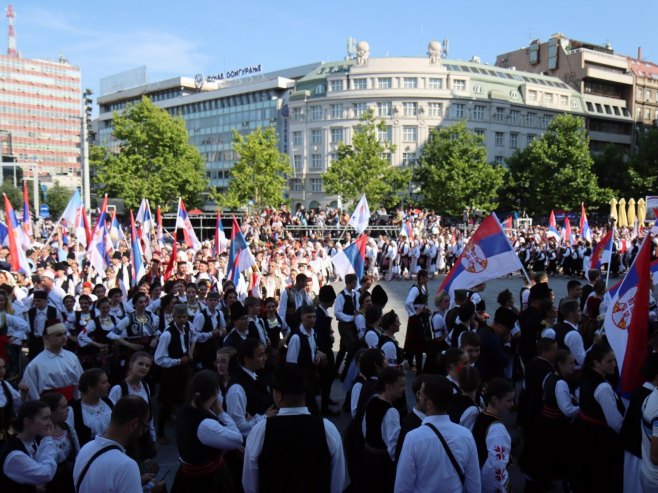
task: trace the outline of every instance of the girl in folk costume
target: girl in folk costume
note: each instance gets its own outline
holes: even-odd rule
[[[107,375],[101,368],[92,368],[84,372],[80,377],[79,388],[82,397],[74,401],[71,406],[73,412],[68,415],[67,424],[75,430],[81,446],[94,439],[96,435],[102,435],[108,428],[114,403],[107,397],[110,385]]]
[[[542,491],[550,486],[548,482],[567,477],[568,459],[564,451],[571,448],[572,421],[578,414],[580,410],[567,382],[575,370],[575,357],[567,350],[562,349],[557,351],[554,361],[555,371],[546,377],[543,384],[543,407],[537,422],[527,432],[527,441],[520,459],[520,465],[526,477],[527,487],[534,486],[533,491]]]
[[[227,333],[230,332],[233,327],[231,316],[231,307],[234,303],[238,301],[238,296],[237,292],[234,287],[226,287],[226,285],[224,289],[223,302],[221,308],[224,315],[224,318],[227,324]]]
[[[50,418],[51,410],[44,401],[26,401],[21,407],[13,424],[13,429],[17,433],[6,440],[0,452],[0,491],[5,492],[25,493],[38,491],[36,486],[46,484],[52,480],[57,470],[57,449],[53,440],[50,436],[53,427]]]
[[[176,437],[181,463],[172,488],[172,493],[183,492],[207,492],[230,493],[236,491],[229,471],[224,462],[223,451],[237,449],[242,445],[242,435],[229,415],[223,410],[219,394],[219,376],[210,370],[202,370],[193,377],[190,383],[189,399],[178,411],[176,419]]]
[[[188,318],[190,323],[193,322],[194,318],[200,311],[202,307],[197,297],[198,292],[197,287],[194,283],[188,283],[185,288],[186,302],[188,313]]]
[[[384,493],[393,491],[395,472],[395,454],[400,428],[400,415],[393,403],[405,395],[405,375],[402,370],[395,368],[385,368],[379,376],[375,389],[378,395],[370,399],[365,408],[365,414],[362,425],[362,432],[365,439],[365,444],[362,457],[363,482],[361,491],[368,493]]]
[[[354,315],[354,321],[357,331],[358,340],[362,340],[364,337],[367,329],[366,314],[368,307],[372,305],[372,298],[370,293],[366,292],[361,294],[359,298],[359,308],[358,312]]]
[[[383,315],[381,322],[382,335],[379,340],[379,347],[383,352],[389,366],[396,367],[402,367],[404,360],[404,353],[394,336],[400,329],[401,322],[396,312],[392,310]]]
[[[114,355],[110,347],[112,343],[108,336],[117,326],[118,321],[114,316],[110,314],[110,301],[106,298],[97,302],[99,313],[98,317],[93,317],[81,331],[78,336],[78,346],[79,344],[78,356],[83,369],[98,368],[102,368],[109,372],[114,364],[113,357]]]
[[[231,373],[238,364],[236,356],[237,354],[237,350],[231,346],[227,346],[219,349],[216,354],[216,367],[219,378],[220,397],[223,404],[224,411],[226,407],[225,401],[231,377]]]
[[[438,360],[438,373],[445,376],[451,383],[453,387],[453,393],[456,395],[461,395],[461,390],[459,384],[459,374],[464,367],[468,364],[469,358],[467,354],[460,348],[449,348],[439,355]]]
[[[482,493],[510,491],[509,474],[508,470],[510,461],[511,443],[511,438],[505,426],[500,420],[513,407],[515,394],[513,386],[506,380],[501,378],[495,378],[489,382],[484,392],[486,407],[484,411],[477,416],[473,428],[473,435],[476,444],[481,471]]]
[[[19,385],[19,390],[16,390],[10,383],[5,380],[7,365],[6,359],[0,356],[0,445],[8,436],[8,431],[12,421],[21,404],[29,399],[28,388],[26,384],[22,382]]]
[[[109,399],[115,404],[123,397],[129,395],[137,395],[147,402],[151,410],[148,431],[142,434],[129,448],[127,453],[139,463],[145,460],[154,458],[156,453],[155,444],[156,437],[153,416],[153,410],[151,392],[149,385],[145,381],[153,365],[153,356],[149,353],[143,351],[139,351],[132,354],[128,364],[128,370],[125,379],[118,384],[112,387],[109,393]]]
[[[431,339],[429,342],[427,350],[427,358],[425,363],[424,372],[429,372],[436,373],[436,367],[439,355],[444,350],[448,348],[446,340],[448,333],[445,317],[450,304],[450,296],[444,289],[435,295],[434,302],[436,309],[431,315],[430,319]]]
[[[576,493],[593,491],[602,492],[617,492],[622,490],[623,450],[619,435],[623,422],[624,406],[608,381],[615,373],[616,365],[615,356],[610,347],[604,344],[594,344],[586,355],[584,372],[580,388],[580,411],[577,419],[573,436],[574,440],[573,457],[570,462],[573,467],[570,480],[572,490]]]
[[[277,350],[282,344],[290,331],[284,319],[279,316],[277,312],[277,303],[274,297],[265,298],[265,313],[261,318],[271,344],[273,350]]]
[[[418,373],[422,372],[423,358],[423,354],[427,348],[427,337],[429,330],[429,321],[430,311],[428,307],[428,297],[427,288],[428,274],[426,270],[420,270],[417,275],[417,284],[412,286],[406,298],[405,307],[409,318],[404,347],[406,353],[410,368],[414,368],[413,363],[415,357]]]
[[[19,368],[20,354],[22,342],[28,338],[29,327],[28,323],[20,317],[15,315],[10,297],[4,290],[0,289],[0,358],[4,358],[6,365],[6,372],[9,378],[17,377],[19,373]]]
[[[83,294],[79,296],[78,303],[79,309],[74,311],[65,323],[68,331],[68,336],[67,349],[68,349],[77,353],[79,350],[79,345],[78,338],[81,332],[85,331],[89,322],[91,321],[94,316],[91,297]],[[72,347],[75,349],[70,349]]]
[[[57,447],[57,471],[53,479],[46,487],[46,492],[61,493],[73,493],[73,470],[75,459],[80,448],[76,432],[66,422],[69,411],[68,403],[66,399],[62,394],[55,392],[51,392],[43,395],[41,400],[47,404],[51,411],[51,419],[53,426],[53,430],[51,435]]]

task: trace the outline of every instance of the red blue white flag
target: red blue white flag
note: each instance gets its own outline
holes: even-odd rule
[[[20,245],[22,241],[23,233],[20,227],[14,210],[7,196],[3,192],[6,218],[7,233],[5,245],[9,247],[10,255],[10,263],[12,272],[22,272],[29,275],[31,271],[30,266],[23,250]]]
[[[483,220],[456,261],[453,267],[438,290],[445,290],[451,293],[457,289],[468,289],[479,284],[523,269],[523,266],[505,234],[499,221],[494,213]]]
[[[184,236],[187,246],[195,251],[199,250],[201,248],[201,244],[195,233],[189,217],[188,213],[182,200],[182,198],[179,198],[178,211],[176,221],[176,230],[180,227],[183,231]]]
[[[365,193],[360,200],[348,223],[350,225],[356,230],[357,234],[361,234],[367,229],[369,222],[370,216],[370,212]]]
[[[611,228],[603,238],[599,242],[593,250],[590,261],[590,268],[600,270],[603,264],[609,264],[611,260],[612,250],[614,239],[614,229]]]
[[[142,254],[140,241],[138,236],[132,209],[130,210],[131,230],[131,277],[134,285],[136,285],[139,281],[146,273]]]
[[[412,221],[407,220],[402,223],[402,225],[401,229],[399,233],[399,236],[405,236],[410,240],[414,240],[414,236],[413,229],[411,222]]]
[[[32,218],[30,213],[29,204],[29,199],[27,185],[25,181],[23,184],[23,215],[22,226],[23,230],[27,236],[33,236],[33,231]]]
[[[647,342],[648,338],[650,287],[651,235],[646,235],[638,253],[629,270],[611,299],[606,310],[604,322],[604,329],[609,343],[615,354],[620,374],[619,390],[622,395],[627,396],[639,387],[645,380],[641,371],[647,356]]]
[[[105,277],[105,269],[110,263],[110,254],[112,250],[110,236],[106,228],[107,212],[107,195],[105,195],[101,208],[99,217],[96,222],[90,243],[87,250],[89,262],[94,268],[97,274],[103,278]]]
[[[369,235],[363,234],[357,238],[357,240],[346,248],[336,253],[331,259],[337,275],[344,280],[346,275],[351,273],[355,273],[360,281],[364,273],[366,253],[366,247]]]
[[[230,270],[227,278],[233,281],[237,287],[240,280],[240,274],[251,266],[256,265],[256,261],[252,254],[239,226],[235,217],[233,217],[230,251],[229,256],[229,262],[228,266]]]
[[[218,209],[216,220],[216,226],[214,246],[215,251],[215,255],[219,256],[221,254],[227,251],[228,246],[228,242],[222,226],[220,211]]]
[[[557,225],[555,217],[553,210],[552,209],[549,218],[549,227],[546,233],[547,237],[552,237],[558,242],[559,242],[561,238],[559,232],[557,228]]]
[[[513,218],[514,217],[510,216],[502,223],[504,229],[512,229],[513,227]]]
[[[581,211],[580,226],[579,224],[580,230],[580,234],[582,238],[589,242],[593,241],[592,240],[592,235],[587,218],[586,212],[585,210],[584,203],[581,203]]]

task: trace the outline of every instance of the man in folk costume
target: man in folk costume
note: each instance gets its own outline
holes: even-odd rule
[[[405,302],[405,306],[409,318],[407,331],[404,348],[410,367],[413,367],[414,356],[416,359],[416,369],[421,372],[423,364],[423,354],[426,350],[427,342],[427,333],[429,329],[429,322],[430,310],[428,306],[428,295],[427,290],[428,272],[422,268],[417,275],[417,284],[414,284],[410,289]]]

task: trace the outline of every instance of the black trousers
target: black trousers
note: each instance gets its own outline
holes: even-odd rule
[[[326,362],[319,367],[319,383],[321,399],[321,409],[323,410],[328,409],[332,384],[335,376],[335,357],[332,348],[320,348],[321,351],[327,355]]]

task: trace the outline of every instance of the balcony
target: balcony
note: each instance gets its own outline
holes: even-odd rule
[[[632,141],[631,135],[616,134],[612,133],[593,131],[589,131],[588,133],[591,141],[599,141],[609,143],[628,145],[631,145]]]
[[[631,86],[633,85],[633,76],[629,74],[622,74],[607,70],[598,68],[590,67],[586,67],[586,77],[594,79],[598,79],[617,83],[621,84],[625,84]]]

